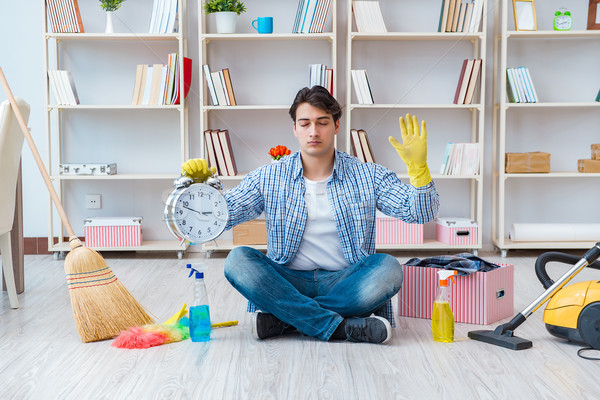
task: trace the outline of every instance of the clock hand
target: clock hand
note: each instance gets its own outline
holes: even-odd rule
[[[181,206],[184,208],[197,213],[200,214],[204,214],[203,212],[196,210],[186,206]]]
[[[205,212],[201,212],[202,215],[210,215],[214,213],[210,211],[209,211]]]

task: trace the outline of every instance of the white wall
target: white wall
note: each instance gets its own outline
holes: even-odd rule
[[[126,111],[65,111],[66,134],[63,155],[65,162],[117,162],[120,173],[149,171],[171,174],[179,170],[176,112]],[[357,45],[355,55],[361,57],[360,67],[367,69],[377,101],[404,102],[451,102],[462,59],[470,57],[470,46],[462,42],[448,51],[448,43],[394,43]],[[229,67],[239,103],[290,103],[298,89],[307,84],[307,64],[328,61],[328,47],[310,40],[296,43],[278,42],[209,45],[209,55],[219,57],[220,63],[211,64],[212,70]],[[47,162],[43,81],[42,0],[4,2],[0,23],[0,63],[15,95],[25,98],[31,105],[30,127],[39,149]],[[173,44],[155,44],[151,46],[135,43],[80,42],[64,44],[63,66],[73,72],[82,104],[130,103],[136,64],[164,63],[168,52],[177,51]],[[600,46],[597,39],[520,42],[509,60],[510,66],[529,65],[540,98],[550,101],[588,101],[594,98],[600,86]],[[65,188],[65,207],[77,234],[83,234],[82,220],[88,215],[145,215],[144,234],[145,239],[165,239],[169,234],[160,220],[165,193],[170,189],[170,182],[143,183],[132,181],[96,183],[83,181]],[[553,170],[574,170],[577,158],[589,158],[589,143],[599,143],[600,115],[580,110],[533,111],[534,119],[517,110],[507,128],[522,133],[544,127],[545,136],[520,134],[507,142],[507,151],[547,151],[553,153],[552,164]],[[555,183],[514,184],[517,196],[508,214],[514,221],[527,222],[599,221],[600,211],[595,206],[599,185],[585,182],[592,196],[580,196],[581,180],[566,182],[567,192]],[[227,128],[231,131],[239,169],[245,171],[268,161],[266,153],[271,145],[282,144],[297,150],[287,112],[239,112],[234,119],[224,111],[212,114],[211,124]],[[432,170],[437,172],[445,144],[450,141],[468,140],[470,121],[469,112],[419,110],[417,115],[427,121],[429,136],[429,163]],[[47,235],[48,205],[46,190],[29,151],[25,148],[23,155],[25,237]],[[440,1],[408,2],[398,9],[390,0],[381,0],[389,30],[437,30]],[[355,122],[370,133],[378,162],[399,170],[405,168],[385,139],[390,134],[399,136],[396,112],[382,112],[378,114],[355,115]],[[493,7],[490,3],[488,18],[486,139],[485,144],[483,245],[489,245],[491,234],[491,109],[493,53]],[[194,60],[192,88],[188,97],[192,156],[199,156],[198,82],[202,77],[198,69],[197,2],[192,0],[187,7],[188,55]],[[289,32],[292,27],[296,1],[246,0],[248,11],[238,19],[238,32],[253,32],[249,22],[259,16],[273,15],[275,32]],[[146,32],[153,0],[127,0],[116,15],[115,32]],[[441,215],[460,215],[469,212],[464,197],[456,196],[456,189],[467,192],[468,185],[438,182],[442,198]],[[346,24],[345,1],[338,0],[338,100],[344,105],[346,96],[344,83]],[[96,0],[78,0],[86,32],[103,32],[106,19]],[[536,3],[538,30],[552,29],[553,10],[566,4],[557,0]],[[568,1],[576,29],[585,29],[587,17],[587,0]],[[102,193],[103,210],[86,210],[83,206],[85,193]],[[343,135],[338,142],[343,150],[345,141]],[[394,79],[398,74],[410,80]]]

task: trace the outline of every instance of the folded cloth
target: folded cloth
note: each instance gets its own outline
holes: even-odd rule
[[[500,267],[500,266],[477,257],[470,253],[461,253],[454,255],[442,255],[423,259],[413,258],[404,263],[404,265],[426,267],[449,269],[458,271],[458,275],[468,275],[474,272],[486,272]]]

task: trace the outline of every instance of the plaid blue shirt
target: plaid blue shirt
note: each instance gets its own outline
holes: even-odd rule
[[[375,214],[377,210],[408,223],[425,223],[436,217],[439,207],[439,196],[433,182],[419,189],[401,182],[394,172],[378,164],[362,162],[356,158],[336,150],[333,173],[327,185],[328,198],[331,205],[345,258],[349,265],[354,264],[375,252]],[[267,231],[267,256],[275,262],[285,265],[293,259],[300,245],[308,215],[304,200],[305,188],[300,152],[296,152],[278,163],[265,165],[249,173],[239,185],[225,192],[230,215],[225,229],[256,218],[264,212]],[[389,312],[393,322],[393,314],[389,303]]]

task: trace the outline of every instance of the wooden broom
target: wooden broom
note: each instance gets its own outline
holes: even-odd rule
[[[70,251],[66,257],[64,267],[77,329],[84,343],[113,338],[122,331],[132,327],[155,322],[117,278],[99,253],[92,249],[84,247],[75,234],[71,226],[30,133],[1,68],[0,69],[0,79],[11,105],[45,182],[53,202],[69,236]]]

